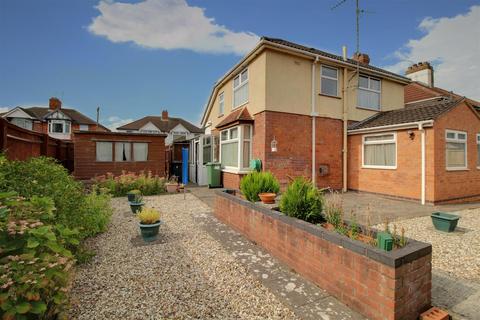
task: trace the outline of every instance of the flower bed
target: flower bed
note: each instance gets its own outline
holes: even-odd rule
[[[236,196],[234,192],[216,191],[215,214],[218,219],[231,226],[267,250],[273,255],[357,311],[372,319],[417,319],[418,315],[430,307],[431,299],[431,245],[409,239],[406,246],[389,252],[381,250],[372,246],[307,222],[284,215],[260,205],[249,202]]]

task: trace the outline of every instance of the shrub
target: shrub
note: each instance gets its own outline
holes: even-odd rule
[[[254,171],[242,178],[240,185],[241,192],[245,196],[247,200],[251,202],[255,202],[260,200],[258,196],[259,193],[268,193],[266,192],[274,193],[278,193],[280,188],[278,181],[271,172],[258,172]]]
[[[138,218],[142,224],[153,224],[159,221],[160,219],[160,213],[156,210],[152,208],[143,208],[138,215]]]
[[[0,169],[0,190],[16,192],[19,195],[28,199],[34,196],[43,197],[48,197],[53,200],[55,209],[54,213],[55,223],[62,224],[70,228],[76,228],[79,230],[81,239],[93,235],[104,230],[107,224],[111,214],[111,210],[109,202],[109,196],[99,188],[94,188],[94,191],[86,196],[85,191],[82,184],[74,179],[63,166],[57,163],[54,159],[44,157],[32,158],[26,161],[8,161],[1,155],[0,160],[1,164]]]
[[[60,224],[55,224],[53,201],[49,198],[33,196],[30,200],[15,196],[14,193],[1,193],[0,198],[0,275],[0,306],[3,319],[36,319],[55,318],[58,313],[62,312],[67,300],[66,292],[69,281],[69,270],[74,262],[72,254],[67,248],[79,245],[78,232],[70,229]]]
[[[280,211],[285,214],[311,223],[320,223],[323,219],[322,214],[322,210],[324,199],[322,193],[310,182],[304,178],[300,177],[295,179],[292,183],[290,183],[286,191],[282,195],[280,202]]]
[[[124,172],[120,176],[115,177],[112,173],[105,176],[100,176],[94,179],[94,183],[97,187],[105,189],[109,191],[109,193],[116,197],[126,196],[129,191],[136,189],[140,191],[144,195],[153,195],[160,194],[165,192],[165,178],[154,175],[150,172],[137,174]]]
[[[343,209],[341,197],[337,193],[333,193],[327,199],[325,203],[325,220],[332,225],[336,229],[340,228],[343,224]]]

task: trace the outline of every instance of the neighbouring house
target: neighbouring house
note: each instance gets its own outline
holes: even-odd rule
[[[18,126],[26,129],[42,133],[46,133],[53,138],[65,140],[72,140],[72,132],[77,130],[82,131],[108,131],[110,130],[74,109],[62,108],[62,103],[60,99],[53,97],[49,99],[49,107],[22,107],[18,106],[1,115],[1,117]]]
[[[200,172],[205,158],[220,162],[222,166],[222,179],[224,187],[238,189],[241,177],[250,171],[249,164],[252,159],[260,159],[263,169],[273,172],[284,187],[295,176],[308,176],[318,187],[379,193],[430,202],[471,200],[480,195],[479,160],[480,124],[473,100],[449,95],[405,105],[408,89],[417,84],[410,79],[422,80],[431,77],[433,86],[433,69],[425,71],[423,64],[416,74],[411,67],[405,77],[370,65],[369,55],[358,53],[349,59],[344,48],[343,57],[283,40],[263,37],[256,47],[215,83],[200,123],[205,127],[205,134],[192,141],[193,157],[190,167]]]
[[[74,133],[73,139],[75,160],[73,173],[76,178],[80,180],[88,180],[96,176],[103,175],[110,173],[116,176],[122,174],[123,171],[139,173],[143,171],[145,173],[150,172],[154,175],[165,176],[165,142],[166,134],[157,133],[157,134],[137,132],[138,133],[114,132],[95,132],[79,131]]]
[[[241,177],[250,171],[249,166],[251,159],[260,159],[263,169],[274,172],[284,188],[291,178],[298,176],[310,177],[317,186],[347,190],[346,162],[347,156],[347,127],[349,123],[363,120],[380,112],[402,108],[404,104],[404,86],[411,82],[409,78],[372,66],[367,54],[357,54],[348,59],[345,48],[343,57],[283,40],[263,37],[254,49],[220,79],[215,84],[203,114],[202,124],[205,128],[205,134],[200,140],[199,148],[209,149],[213,160],[222,162],[223,185],[228,188],[238,188]],[[205,151],[197,154],[205,155]]]

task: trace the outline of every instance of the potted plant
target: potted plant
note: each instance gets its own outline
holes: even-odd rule
[[[178,178],[175,176],[171,176],[171,177],[165,185],[168,193],[173,193],[177,192],[178,186]]]
[[[129,201],[130,207],[133,213],[135,214],[140,210],[141,210],[144,204],[143,199],[143,195],[142,197],[141,193],[137,193],[139,194],[135,194],[133,201]]]
[[[271,172],[260,172],[254,171],[243,177],[240,184],[240,188],[244,197],[251,202],[256,202],[260,200],[264,203],[269,203],[267,204],[275,203],[275,198],[280,188],[278,180],[275,178]]]
[[[139,225],[142,237],[145,242],[150,242],[156,240],[159,232],[159,228],[161,223],[160,218],[160,213],[156,210],[152,208],[144,208],[139,212],[138,217],[140,221]]]
[[[130,191],[127,194],[127,198],[129,202],[133,202],[135,199],[136,195],[141,195],[141,191],[137,189],[134,189]]]

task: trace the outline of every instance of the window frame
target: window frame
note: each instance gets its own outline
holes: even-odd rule
[[[375,111],[381,111],[382,107],[382,79],[363,74],[358,75],[358,82],[357,103],[357,108],[360,108]],[[362,106],[359,104],[359,100],[358,96],[361,89],[362,90],[377,93],[379,94],[379,102],[378,109],[370,106]],[[371,79],[379,81],[379,90],[370,89],[370,83]],[[368,88],[361,87],[360,84],[360,77],[368,78]]]
[[[232,110],[239,108],[249,102],[249,93],[246,100],[246,101],[236,106],[235,105],[235,95],[236,91],[237,91],[247,85],[248,85],[249,81],[249,75],[248,68],[244,68],[243,70],[236,75],[233,79],[232,84],[233,88],[232,105]],[[242,77],[241,76],[245,71],[247,75],[247,79],[244,81],[242,81]],[[239,82],[237,86],[235,86],[235,79],[239,78]]]
[[[222,166],[222,171],[226,172],[235,173],[247,173],[251,171],[250,167],[250,162],[252,158],[253,146],[253,126],[248,124],[242,124],[240,125],[234,126],[220,131],[219,140],[219,162],[222,163],[222,146],[225,144],[237,142],[238,154],[237,165],[236,167],[230,166]],[[247,164],[244,164],[243,157],[244,146],[243,145],[245,141],[249,141],[249,160]],[[232,139],[231,136],[231,132],[233,129],[237,129],[237,137]],[[250,135],[249,139],[244,139],[244,130],[249,130]],[[222,132],[228,132],[226,140],[222,140]]]
[[[339,69],[335,67],[327,65],[323,65],[322,63],[320,70],[320,92],[322,95],[332,97],[336,97],[336,98],[340,97],[339,92]],[[333,80],[335,80],[337,84],[336,87],[336,94],[334,95],[322,92],[322,82],[323,78]],[[329,76],[324,76],[323,73],[323,68],[332,69],[334,69],[335,70],[337,75],[336,78],[333,78]]]
[[[104,163],[109,162],[114,162],[115,156],[115,152],[114,147],[115,149],[114,142],[116,141],[96,141],[95,144],[95,161],[98,162]],[[98,145],[99,143],[104,144],[110,144],[111,153],[111,157],[110,160],[99,160],[98,157]]]
[[[468,133],[464,131],[458,130],[445,129],[445,134],[445,167],[447,171],[457,171],[468,170]],[[465,146],[465,156],[464,154],[465,166],[463,167],[450,167],[448,166],[447,153],[447,144],[448,142],[457,143],[463,143]],[[465,139],[463,140],[458,138],[458,134],[465,134]],[[455,134],[455,138],[448,138],[448,133],[453,133]]]
[[[57,119],[53,119],[48,121],[48,133],[59,134],[70,134],[71,132],[71,123],[67,120]],[[62,132],[56,132],[52,131],[54,123],[55,124],[61,124],[62,126]],[[68,132],[66,129],[68,126]]]
[[[476,136],[477,153],[477,169],[480,169],[480,154],[479,150],[480,146],[480,133],[477,133]]]
[[[362,168],[369,169],[397,170],[398,164],[398,149],[397,132],[382,132],[384,133],[367,134],[362,136]],[[372,145],[374,144],[395,144],[395,165],[391,166],[375,165],[365,165],[365,145]],[[386,135],[393,135],[393,140],[379,140],[367,142],[366,138],[374,136],[383,136]]]
[[[219,110],[218,117],[220,117],[224,115],[225,109],[225,102],[224,91],[222,91],[218,96],[219,106]]]
[[[79,124],[79,131],[89,131],[89,125],[87,124]],[[86,130],[85,128],[86,126]]]
[[[133,157],[133,143],[126,141],[115,141],[114,144],[114,157],[113,162],[124,162],[122,163],[129,162],[134,162]],[[129,144],[130,154],[129,156],[130,160],[117,160],[117,144]]]
[[[131,158],[131,162],[148,162],[149,160],[149,143],[147,142],[143,142],[137,141],[139,142],[132,142],[131,145],[131,154],[132,152]],[[146,146],[146,159],[144,160],[137,160],[135,157],[135,145],[139,145],[137,144],[145,144]]]

